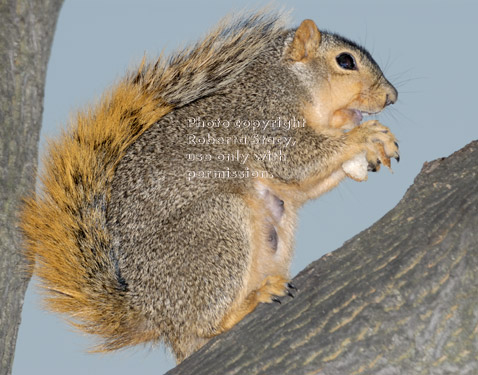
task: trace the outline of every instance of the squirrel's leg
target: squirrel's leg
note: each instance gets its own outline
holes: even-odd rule
[[[221,322],[218,333],[228,330],[256,308],[259,303],[280,302],[277,297],[287,295],[293,296],[290,290],[295,288],[289,283],[289,268],[292,256],[293,240],[293,229],[296,219],[296,209],[281,192],[275,190],[257,179],[254,184],[253,192],[244,198],[250,213],[250,246],[251,262],[245,276],[243,289],[239,291],[232,305]]]

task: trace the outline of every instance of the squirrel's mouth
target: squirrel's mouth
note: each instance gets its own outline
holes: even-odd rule
[[[334,128],[338,128],[344,130],[350,130],[355,127],[360,125],[365,117],[377,114],[382,110],[377,110],[369,109],[365,110],[354,108],[343,108],[333,113],[332,119],[328,125]]]
[[[374,115],[380,112],[381,111],[372,112],[364,111],[357,109],[349,109],[350,113],[350,117],[351,123],[355,126],[356,126],[360,125],[364,117]]]

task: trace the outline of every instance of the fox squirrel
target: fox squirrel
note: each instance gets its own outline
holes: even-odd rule
[[[198,44],[152,63],[146,62],[107,92],[96,106],[77,114],[72,126],[50,145],[41,177],[42,191],[27,198],[20,223],[26,240],[26,256],[36,264],[32,270],[41,278],[49,310],[70,315],[73,326],[104,339],[97,350],[107,351],[150,341],[161,341],[171,346],[179,363],[214,336],[229,329],[262,302],[277,301],[277,296],[292,295],[294,286],[288,282],[297,212],[301,204],[332,189],[346,176],[362,181],[382,164],[390,166],[390,157],[398,159],[398,143],[388,128],[373,120],[361,123],[363,114],[375,114],[397,100],[397,92],[365,49],[336,34],[320,32],[312,20],[304,20],[297,29],[286,29],[282,15],[260,12],[222,23]]]

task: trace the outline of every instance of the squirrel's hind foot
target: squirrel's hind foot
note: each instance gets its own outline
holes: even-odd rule
[[[221,324],[220,332],[228,331],[231,328],[256,308],[259,303],[269,303],[273,302],[282,303],[279,297],[288,295],[292,298],[294,297],[293,290],[297,291],[297,289],[286,277],[276,275],[274,276],[267,276],[258,288],[250,293],[237,307],[231,309],[227,315],[224,318]]]
[[[273,302],[282,303],[279,297],[287,295],[292,298],[295,297],[291,290],[298,290],[290,281],[281,276],[267,276],[264,280],[260,288],[250,294],[254,294],[258,302],[266,303]]]

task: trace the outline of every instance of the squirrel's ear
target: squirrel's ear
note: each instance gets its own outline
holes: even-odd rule
[[[287,52],[292,61],[302,61],[306,59],[315,57],[317,52],[318,47],[321,39],[321,35],[315,23],[309,19],[305,19],[300,25],[297,29],[293,40],[289,47]]]

